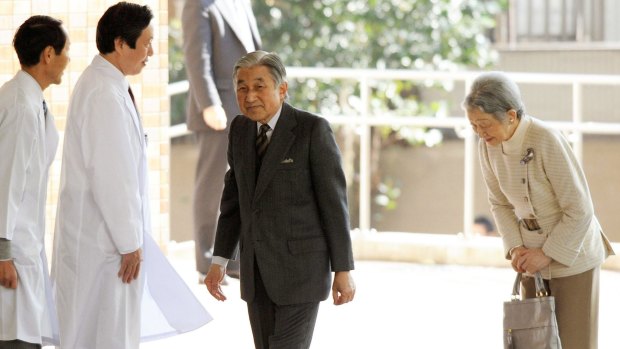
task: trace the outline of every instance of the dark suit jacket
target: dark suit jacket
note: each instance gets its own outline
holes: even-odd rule
[[[261,40],[249,0],[242,1],[247,17],[241,16],[231,0],[186,0],[182,15],[183,37],[183,44],[187,73],[190,86],[187,108],[187,126],[190,131],[207,131],[212,130],[204,122],[202,112],[206,107],[220,104],[226,112],[229,123],[240,112],[235,97],[232,78],[233,69],[236,61],[244,55],[261,47]],[[240,24],[246,25],[246,21],[250,25],[251,37],[244,37],[244,32],[239,29]]]
[[[345,271],[354,269],[350,235],[345,179],[341,164],[340,153],[328,122],[318,116],[296,109],[285,103],[274,131],[257,179],[255,166],[256,160],[255,143],[257,135],[257,123],[243,116],[236,116],[230,127],[228,153],[229,169],[226,176],[216,237],[214,255],[232,258],[237,242],[240,242],[241,280],[241,297],[249,303],[254,297],[254,263],[257,263],[268,295],[275,304],[283,305],[322,301],[328,297],[331,285],[331,271]]]

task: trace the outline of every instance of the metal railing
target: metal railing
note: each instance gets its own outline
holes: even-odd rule
[[[393,126],[400,125],[436,128],[453,128],[459,136],[464,139],[464,175],[463,232],[470,237],[474,214],[474,175],[478,160],[476,154],[476,137],[469,127],[469,123],[463,115],[442,117],[428,116],[395,116],[373,115],[370,110],[371,82],[385,80],[404,81],[463,82],[467,92],[471,83],[480,72],[445,72],[333,68],[287,68],[288,78],[304,78],[352,80],[359,82],[361,107],[357,115],[321,115],[332,123],[354,126],[360,138],[360,148],[359,229],[363,232],[371,232],[371,180],[370,165],[371,143],[371,127],[388,125]],[[602,86],[620,86],[620,76],[571,74],[513,73],[507,73],[518,83],[549,85],[563,85],[572,87],[572,122],[548,121],[553,127],[571,133],[570,140],[577,158],[582,162],[583,134],[620,135],[620,123],[583,122],[583,86],[589,85]],[[170,84],[168,88],[168,95],[184,93],[188,88],[187,80]],[[185,124],[172,126],[169,133],[171,138],[183,135],[188,132]]]

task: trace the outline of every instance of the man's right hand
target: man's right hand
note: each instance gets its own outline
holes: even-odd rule
[[[118,273],[118,277],[122,279],[123,283],[129,284],[134,280],[138,278],[140,270],[142,259],[142,249],[135,250],[136,251],[122,255],[121,265],[120,269]]]
[[[216,299],[220,301],[224,301],[227,299],[223,292],[221,288],[221,283],[225,276],[226,268],[222,266],[215,264],[211,264],[209,271],[206,276],[204,282],[208,290],[212,296]]]
[[[5,261],[0,261],[0,285],[6,288],[15,289],[17,288],[18,282],[17,273],[14,265],[13,260],[9,260]]]
[[[226,114],[222,106],[218,105],[215,105],[208,107],[203,110],[203,117],[204,121],[207,125],[215,130],[220,131],[225,129],[227,125],[227,119]]]

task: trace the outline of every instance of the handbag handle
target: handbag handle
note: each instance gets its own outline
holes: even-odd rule
[[[540,272],[535,272],[534,276],[536,291],[536,297],[538,298],[543,297],[547,297],[549,294],[545,286],[544,281]],[[517,275],[513,286],[512,299],[517,300],[521,299],[520,292],[520,286],[522,277],[522,273],[517,273]]]

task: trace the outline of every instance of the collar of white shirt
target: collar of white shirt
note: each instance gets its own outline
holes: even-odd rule
[[[269,140],[275,128],[281,114],[282,109],[282,105],[280,107],[276,113],[270,120],[267,124],[271,127],[269,131],[267,131],[267,136]],[[260,131],[260,126],[263,124],[257,121],[256,125],[257,131],[257,135]]]

